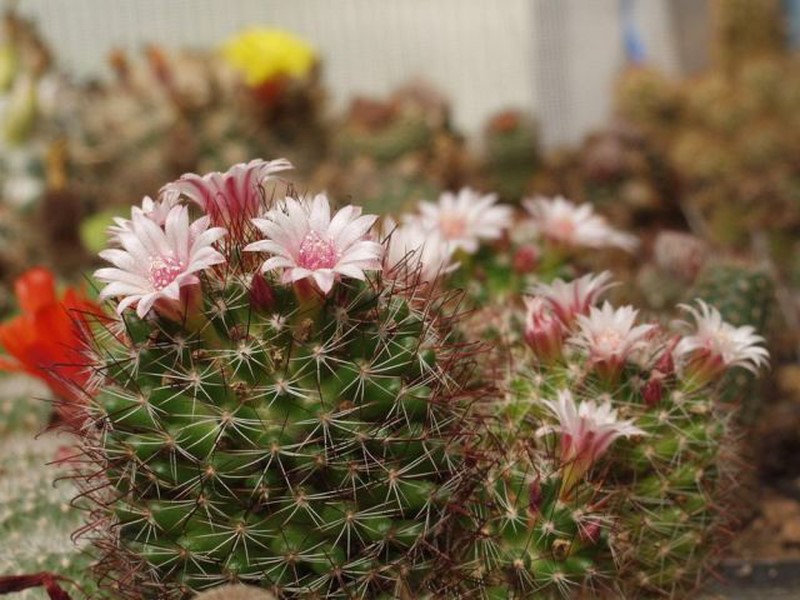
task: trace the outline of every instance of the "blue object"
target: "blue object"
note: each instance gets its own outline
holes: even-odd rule
[[[635,18],[635,0],[620,0],[620,11],[624,51],[628,62],[639,65],[646,62],[647,55],[645,46],[642,35]],[[799,0],[794,3],[800,2]]]
[[[786,15],[788,39],[791,48],[797,48],[800,44],[800,0],[783,0],[784,11]]]

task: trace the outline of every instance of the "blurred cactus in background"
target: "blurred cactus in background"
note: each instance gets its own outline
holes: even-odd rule
[[[736,71],[743,63],[754,57],[781,55],[785,51],[786,39],[783,20],[784,13],[781,0],[713,0],[714,16],[715,60],[722,70],[728,72]]]
[[[782,33],[780,1],[720,0],[715,5],[716,65],[706,73],[681,83],[671,81],[663,74],[643,80],[630,71],[623,74],[617,89],[616,103],[618,113],[648,134],[652,145],[676,173],[680,186],[680,204],[692,231],[727,249],[748,250],[757,237],[766,237],[773,259],[785,272],[793,252],[789,243],[800,226],[797,182],[799,173],[795,159],[798,140],[796,110],[800,87],[800,68],[795,58],[789,54]]]
[[[491,117],[483,129],[483,141],[484,167],[487,180],[486,187],[497,191],[505,201],[515,203],[531,191],[530,187],[534,174],[541,166],[538,129],[532,118],[517,110],[506,110]]]
[[[622,120],[617,120],[609,126],[588,135],[580,146],[551,154],[546,159],[543,169],[534,180],[537,190],[555,194],[563,194],[580,202],[591,202],[601,214],[606,215],[618,227],[645,229],[668,226],[675,227],[685,224],[679,206],[680,194],[677,177],[672,166],[645,130]]]
[[[64,232],[74,220],[70,205],[57,201],[52,188],[51,157],[63,132],[69,112],[69,102],[64,93],[66,88],[62,77],[57,71],[49,49],[39,35],[34,24],[10,9],[3,16],[0,26],[0,316],[8,311],[12,305],[9,291],[14,278],[34,264],[43,264],[57,268],[68,267],[79,250],[71,246],[69,235],[54,235],[56,225]]]
[[[394,213],[402,211],[419,198],[431,197],[447,189],[457,188],[465,181],[469,164],[461,136],[454,130],[450,120],[450,108],[446,99],[425,82],[416,81],[398,89],[387,99],[354,98],[345,116],[336,124],[330,161],[318,171],[314,184],[341,193],[358,193],[365,205],[375,210]]]
[[[320,82],[321,65],[315,51],[301,40],[283,31],[252,29],[232,38],[218,51],[170,51],[151,45],[142,56],[131,57],[117,51],[110,58],[116,79],[88,84],[80,92],[82,101],[77,130],[70,141],[70,181],[92,212],[116,206],[117,213],[125,213],[131,198],[155,193],[161,184],[187,172],[212,170],[262,154],[275,154],[290,150],[302,171],[316,165],[327,149],[323,91]]]

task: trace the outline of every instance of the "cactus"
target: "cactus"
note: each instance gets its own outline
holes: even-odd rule
[[[486,125],[484,132],[484,147],[487,169],[492,189],[496,189],[505,200],[517,203],[526,192],[535,171],[540,165],[538,132],[534,123],[525,115],[513,110],[508,110],[493,116]]]
[[[62,586],[80,593],[80,597],[92,597],[95,587],[89,575],[92,560],[83,543],[76,544],[72,538],[73,532],[82,525],[83,513],[71,505],[76,491],[75,486],[66,477],[68,473],[64,466],[53,464],[60,450],[71,443],[72,439],[49,434],[34,439],[32,431],[18,431],[12,434],[0,437],[0,504],[0,572],[7,576],[46,572],[56,573],[63,578]],[[22,599],[43,599],[49,597],[42,591],[28,590],[15,597]],[[22,406],[30,406],[27,399]]]
[[[782,20],[783,10],[780,0],[715,0],[715,59],[722,69],[729,72],[737,70],[742,63],[756,56],[780,54],[785,48],[785,38]]]
[[[110,524],[109,537],[97,541],[113,547],[100,569],[119,582],[117,593],[141,589],[146,597],[179,598],[232,581],[263,587],[282,597],[416,596],[445,585],[447,578],[433,568],[445,553],[453,521],[451,510],[471,485],[461,451],[462,436],[474,435],[469,416],[470,347],[450,341],[448,306],[413,286],[392,284],[397,268],[380,276],[363,272],[380,269],[381,246],[365,237],[374,217],[361,216],[355,207],[344,207],[331,221],[327,198],[280,201],[253,228],[248,219],[266,199],[254,174],[259,162],[224,173],[190,179],[180,189],[191,199],[198,188],[211,188],[203,206],[214,221],[225,219],[228,233],[194,224],[191,243],[173,227],[189,228],[186,205],[170,207],[164,230],[137,209],[118,235],[125,249],[155,241],[153,264],[136,267],[115,250],[102,254],[125,268],[134,269],[157,290],[155,300],[114,283],[132,277],[119,269],[102,269],[96,277],[111,283],[104,294],[120,295],[118,328],[99,328],[94,340],[98,388],[90,411],[96,425],[85,432],[84,450],[106,470],[109,488],[95,492],[94,519]],[[185,249],[166,254],[163,243],[180,238],[191,246],[189,258],[177,259]],[[170,277],[188,296],[182,304],[167,296]],[[266,275],[256,274],[261,250],[271,253]],[[285,232],[303,229],[303,238],[290,245]],[[281,262],[282,279],[272,275],[270,265]],[[245,193],[257,206],[239,202],[235,193]]]
[[[368,129],[357,123],[343,130],[337,140],[337,153],[347,160],[351,160],[356,156],[365,155],[373,158],[380,163],[390,162],[399,158],[408,153],[423,149],[431,143],[432,137],[432,132],[424,116],[420,114],[391,116],[390,122],[382,123],[379,129]],[[365,110],[362,100],[362,104],[356,103],[350,113],[355,113]],[[384,109],[391,113],[391,106]]]
[[[660,133],[671,126],[679,115],[680,107],[679,89],[676,83],[670,80],[658,71],[653,69],[636,66],[625,70],[618,79],[614,93],[615,105],[619,113],[623,116],[642,126],[647,132]]]
[[[535,287],[528,305],[525,338],[531,350],[516,349],[506,400],[497,404],[493,433],[501,454],[490,474],[478,517],[484,520],[475,571],[489,590],[488,597],[544,598],[588,594],[593,597],[686,598],[722,546],[731,511],[726,510],[732,496],[735,454],[731,439],[734,429],[729,408],[717,402],[716,385],[729,368],[763,366],[767,354],[750,330],[721,323],[717,312],[703,303],[693,310],[698,333],[679,338],[655,325],[639,325],[633,308],[593,307],[608,285],[607,275]]]
[[[356,98],[336,126],[332,139],[330,162],[327,169],[320,169],[317,175],[319,185],[342,194],[357,194],[367,207],[383,212],[396,213],[405,210],[410,202],[462,185],[465,179],[466,163],[465,152],[461,138],[450,123],[448,103],[437,92],[424,83],[414,82],[400,88],[385,99]]]

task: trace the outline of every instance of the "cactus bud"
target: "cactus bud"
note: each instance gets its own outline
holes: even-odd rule
[[[539,361],[543,363],[553,362],[561,357],[564,338],[563,328],[558,318],[551,313],[544,301],[540,298],[526,298],[527,315],[524,335],[526,341]]]
[[[530,273],[536,270],[540,263],[540,253],[537,247],[530,245],[524,245],[517,249],[513,257],[512,265],[515,272],[519,274],[525,274]]]
[[[263,274],[257,273],[252,278],[250,289],[250,301],[252,306],[257,310],[263,313],[268,313],[272,312],[276,305],[276,300],[275,293],[272,287],[267,281]]]

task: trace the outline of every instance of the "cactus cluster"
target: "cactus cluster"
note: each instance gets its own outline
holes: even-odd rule
[[[670,82],[662,75],[663,85],[659,86],[630,74],[623,74],[616,99],[618,113],[645,132],[653,146],[675,173],[680,183],[680,204],[694,230],[712,242],[736,250],[748,249],[758,235],[765,237],[778,265],[785,268],[792,256],[791,241],[800,221],[797,205],[797,166],[791,157],[796,153],[798,122],[796,112],[800,75],[797,62],[789,53],[782,35],[780,2],[751,0],[719,0],[716,4],[714,29],[717,54],[714,66],[705,73],[682,82]],[[653,105],[671,105],[670,111],[654,110]],[[654,89],[661,89],[656,103],[651,97]]]
[[[556,591],[567,597],[575,590],[611,591],[619,597],[685,597],[698,583],[723,538],[733,512],[726,509],[734,485],[735,451],[731,410],[717,402],[717,384],[728,367],[754,368],[763,363],[765,354],[751,328],[737,328],[722,323],[717,312],[701,302],[692,311],[698,332],[682,336],[655,324],[640,324],[632,307],[593,306],[609,285],[607,275],[537,286],[528,303],[525,330],[528,352],[517,351],[505,400],[497,404],[494,435],[504,452],[490,473],[482,512],[485,554],[492,558],[479,569],[498,597],[548,597]]]
[[[300,43],[276,32],[242,34],[229,42],[222,51],[180,50],[171,51],[152,45],[140,55],[113,54],[109,60],[115,76],[111,81],[91,83],[73,93],[83,98],[69,142],[70,189],[80,196],[90,212],[102,211],[122,213],[129,208],[131,198],[153,193],[161,184],[189,171],[209,171],[262,154],[278,154],[290,149],[301,169],[316,165],[326,151],[328,135],[324,118],[324,95],[320,87],[320,65],[313,51],[302,69],[286,73],[280,62],[282,46]],[[254,80],[244,67],[255,65],[268,69]]]
[[[456,196],[420,206],[419,214],[375,238],[369,232],[376,220],[350,205],[333,214],[327,197],[279,198],[266,191],[287,163],[254,161],[222,173],[184,176],[115,225],[103,257],[113,265],[96,273],[119,316],[116,320],[98,319],[87,342],[92,374],[85,391],[92,399],[69,424],[83,438],[76,482],[91,504],[85,533],[102,555],[95,570],[105,594],[134,598],[181,598],[229,584],[255,585],[281,598],[419,597],[568,598],[580,593],[683,597],[710,563],[728,513],[720,510],[731,485],[730,410],[716,401],[719,379],[732,368],[758,369],[768,357],[752,327],[732,327],[702,300],[688,309],[696,322],[685,335],[639,319],[633,307],[595,306],[611,284],[609,273],[534,286],[523,315],[511,307],[509,324],[520,331],[501,355],[471,341],[446,278],[456,267],[446,249],[455,244],[467,255],[502,233],[511,213],[482,198],[480,215],[464,211]],[[542,236],[553,252],[567,244],[632,246],[632,241],[580,207],[542,199],[531,209]],[[568,232],[560,224],[571,215],[579,225]],[[435,237],[449,237],[442,247],[426,247]]]

